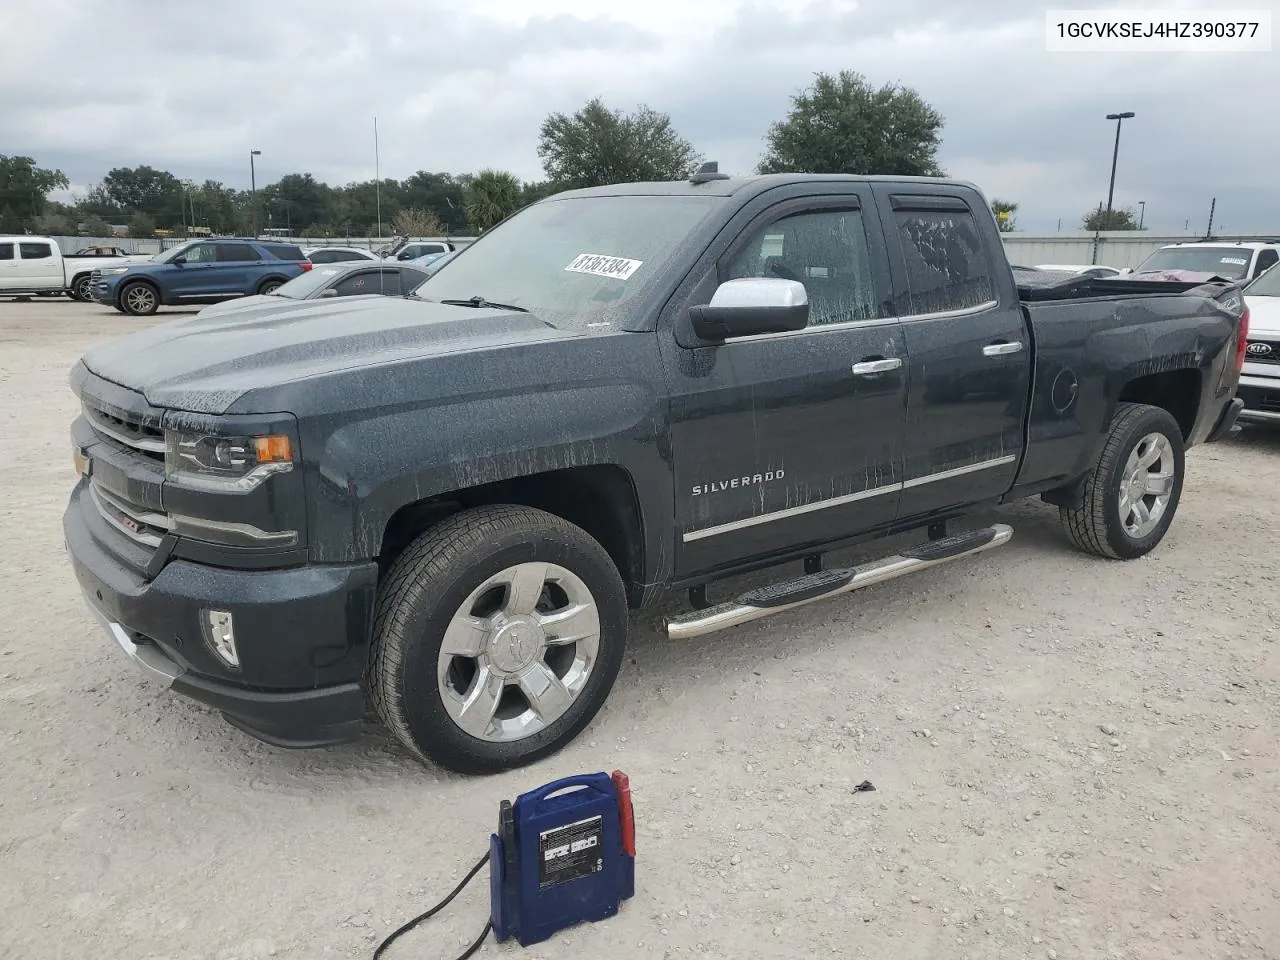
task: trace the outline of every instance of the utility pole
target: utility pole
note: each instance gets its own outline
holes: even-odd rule
[[[1140,218],[1138,228],[1140,230],[1144,229],[1145,215],[1145,209],[1146,201],[1139,201],[1140,211]]]
[[[250,223],[251,236],[257,237],[257,225],[256,178],[254,157],[261,155],[261,150],[255,149],[250,151],[251,179],[251,200]]]

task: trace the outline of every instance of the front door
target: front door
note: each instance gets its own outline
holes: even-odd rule
[[[757,212],[735,232],[688,303],[706,303],[718,282],[743,277],[781,277],[805,284],[811,315],[805,330],[740,338],[712,346],[682,346],[665,330],[661,339],[670,387],[677,529],[676,576],[691,576],[765,556],[786,554],[893,523],[899,501],[906,391],[905,343],[899,322],[887,315],[888,266],[870,193],[841,184],[840,193],[778,202]]]
[[[900,185],[876,187],[900,299],[898,307],[910,360],[910,386],[907,407],[904,487],[900,515],[903,520],[1003,496],[1014,483],[1024,443],[1023,433],[1031,372],[1031,344],[1024,316],[1010,278],[996,275],[1007,261],[998,240],[979,229],[978,215],[989,220],[990,212],[971,210],[967,196],[942,186],[922,185],[909,188]]]
[[[178,303],[185,301],[208,297],[216,291],[216,248],[214,244],[196,243],[187,248],[182,255],[186,260],[181,264],[167,263],[167,285]]]

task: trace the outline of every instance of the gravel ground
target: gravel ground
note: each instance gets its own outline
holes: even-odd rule
[[[60,517],[73,477],[66,435],[74,409],[66,372],[91,344],[146,325],[93,305],[0,302],[0,479],[4,539],[0,631],[0,956],[20,958],[362,958],[384,934],[446,893],[484,849],[499,800],[566,773],[621,767],[632,777],[638,822],[637,894],[612,921],[574,929],[530,950],[489,944],[480,956],[995,958],[1280,958],[1280,788],[1275,730],[1280,713],[1280,669],[1275,652],[1280,548],[1266,502],[1280,486],[1280,433],[1249,431],[1236,442],[1192,451],[1182,507],[1166,542],[1149,558],[1126,564],[1086,558],[1069,548],[1052,509],[1032,501],[999,512],[1016,534],[1005,549],[697,641],[677,645],[658,639],[655,616],[636,622],[630,654],[607,708],[577,742],[555,758],[513,774],[466,780],[415,764],[375,727],[356,745],[297,753],[267,747],[226,726],[214,712],[158,689],[126,662],[85,613],[61,547]],[[397,957],[453,957],[484,922],[488,887],[481,879],[440,918],[395,946]]]

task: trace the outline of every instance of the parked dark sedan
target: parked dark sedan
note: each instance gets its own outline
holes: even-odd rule
[[[389,263],[360,260],[320,265],[282,285],[269,294],[244,297],[210,306],[201,311],[200,316],[228,315],[271,305],[288,308],[291,302],[360,295],[378,294],[388,296],[405,296],[415,289],[429,276],[424,270],[411,264]]]

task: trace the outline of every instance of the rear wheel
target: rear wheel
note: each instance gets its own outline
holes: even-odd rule
[[[627,606],[621,577],[605,549],[581,529],[553,515],[521,506],[492,506],[459,513],[417,538],[393,564],[380,588],[371,661],[365,682],[379,717],[406,747],[424,758],[461,773],[481,773],[525,765],[558,750],[577,736],[603,705],[620,668],[627,631]]]
[[[157,291],[149,284],[142,282],[134,282],[125,286],[120,294],[119,301],[124,313],[135,316],[148,316],[156,313],[159,305],[159,297]]]
[[[260,284],[257,291],[259,295],[267,295],[272,293],[282,285],[281,281],[277,279],[268,279]]]
[[[1168,531],[1179,504],[1184,472],[1184,445],[1180,427],[1169,411],[1144,404],[1121,403],[1117,408],[1099,461],[1085,482],[1083,501],[1079,507],[1060,509],[1061,518],[1072,541],[1083,551],[1114,559],[1132,559],[1145,555],[1159,544]]]

